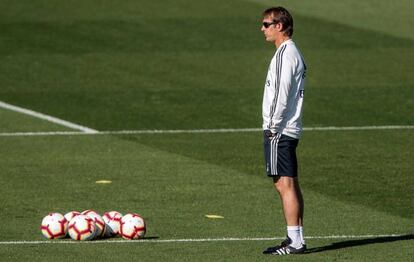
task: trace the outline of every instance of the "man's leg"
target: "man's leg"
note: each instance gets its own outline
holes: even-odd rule
[[[303,221],[304,203],[303,198],[297,177],[294,178],[285,176],[279,177],[278,176],[273,178],[274,183],[275,187],[279,194],[281,199],[285,218],[287,226],[303,226]]]
[[[268,254],[281,255],[295,253],[302,253],[306,250],[306,246],[303,240],[303,209],[304,207],[302,194],[299,185],[297,175],[297,169],[296,148],[299,140],[283,135],[272,133],[264,131],[264,147],[266,167],[266,171],[268,176],[273,178],[274,185],[280,196],[287,226],[288,236],[280,245],[270,247],[263,251],[264,254]]]
[[[304,244],[302,232],[303,228],[303,212],[304,206],[302,194],[300,188],[297,177],[294,178],[290,177],[283,176],[281,177],[274,177],[274,184],[280,196],[283,208],[283,210],[287,226],[288,235],[292,242],[291,246],[295,248],[301,248]]]

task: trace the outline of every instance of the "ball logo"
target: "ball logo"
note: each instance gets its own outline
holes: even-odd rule
[[[128,240],[139,239],[144,237],[146,232],[146,228],[144,220],[140,215],[133,213],[129,213],[122,217],[120,227],[120,234],[123,238]]]
[[[58,213],[50,213],[50,214],[43,218],[41,225],[41,231],[43,235],[47,238],[52,239],[64,238],[66,236],[68,223],[64,216],[62,214]]]
[[[69,222],[68,230],[69,234],[72,239],[80,241],[91,240],[96,237],[96,225],[92,218],[89,217],[81,214],[76,216]]]
[[[104,227],[106,228],[105,235],[107,237],[115,236],[119,234],[120,232],[121,219],[123,216],[122,214],[116,211],[111,211],[104,213],[103,218],[105,222],[106,226]]]

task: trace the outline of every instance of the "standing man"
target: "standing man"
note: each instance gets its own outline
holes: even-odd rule
[[[263,24],[260,30],[264,33],[266,41],[273,43],[277,50],[271,61],[268,71],[264,89],[263,104],[263,116],[264,146],[266,169],[267,175],[272,178],[275,187],[280,196],[287,228],[287,238],[279,245],[267,249],[262,253],[276,255],[297,254],[304,253],[306,249],[303,233],[303,219],[304,203],[298,180],[296,150],[302,129],[301,119],[306,67],[302,55],[291,38],[293,33],[293,19],[289,12],[283,7],[268,8],[263,13]]]

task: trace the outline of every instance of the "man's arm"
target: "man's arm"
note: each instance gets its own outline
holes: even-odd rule
[[[285,120],[286,115],[289,105],[289,97],[292,89],[292,85],[294,80],[294,73],[296,65],[294,57],[288,54],[288,52],[284,52],[279,63],[279,67],[280,68],[276,67],[276,82],[275,86],[276,92],[275,96],[277,96],[274,109],[271,113],[271,124],[270,129],[272,133],[276,133],[281,131],[280,127]]]

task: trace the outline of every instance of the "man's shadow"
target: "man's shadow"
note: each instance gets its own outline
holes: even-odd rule
[[[373,244],[384,243],[399,241],[408,240],[413,240],[414,238],[414,234],[405,234],[407,235],[389,236],[380,237],[361,239],[344,241],[340,242],[335,242],[329,245],[325,246],[318,247],[312,248],[307,249],[305,253],[314,253],[326,251],[358,246]]]

